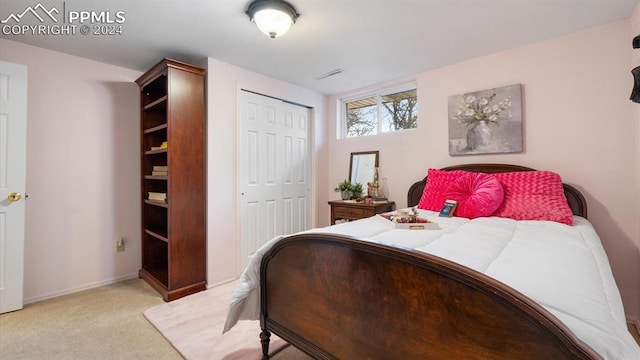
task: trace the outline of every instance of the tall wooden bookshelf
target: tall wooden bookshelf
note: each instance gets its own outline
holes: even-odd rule
[[[183,63],[168,59],[163,59],[135,81],[141,89],[141,135],[142,267],[139,272],[139,277],[145,280],[162,295],[166,302],[206,289],[206,206],[205,151],[205,70]],[[150,193],[166,194],[166,200],[149,199]]]

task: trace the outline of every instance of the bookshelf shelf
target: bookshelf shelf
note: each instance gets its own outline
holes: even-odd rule
[[[148,110],[164,103],[167,101],[167,95],[166,95],[144,106],[144,110]]]
[[[187,64],[168,59],[164,59],[136,80],[141,92],[141,135],[142,230],[142,266],[138,276],[146,281],[161,294],[166,302],[206,289],[206,235],[205,126],[204,70]],[[161,146],[166,141],[170,146],[154,150],[150,149]],[[171,198],[169,202],[161,200]]]
[[[160,207],[167,208],[168,208],[168,204],[169,203],[156,200],[152,200],[146,199],[143,201],[147,204]]]
[[[162,130],[166,130],[167,128],[167,124],[162,124],[145,130],[143,132],[144,134],[148,134]]]
[[[152,231],[153,230],[144,229],[145,233],[159,240],[166,242],[168,242],[168,241],[167,237],[160,234],[158,230]],[[165,232],[166,234],[166,231]]]
[[[144,270],[160,284],[163,285],[168,283],[168,277],[167,266],[160,264],[159,266],[155,267],[148,267],[148,268]]]
[[[164,181],[168,180],[168,176],[160,176],[146,175],[145,174],[144,179],[151,180],[157,180]]]
[[[144,155],[151,155],[167,153],[168,149],[166,147],[165,149],[149,150],[144,151]]]

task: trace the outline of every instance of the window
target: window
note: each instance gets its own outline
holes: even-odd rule
[[[342,101],[342,120],[343,138],[364,136],[415,128],[417,127],[418,106],[417,103],[417,90],[415,85],[399,89],[397,88],[386,91],[380,91],[374,94],[348,99]]]

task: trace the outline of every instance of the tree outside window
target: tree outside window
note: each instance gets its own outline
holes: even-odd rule
[[[379,93],[373,96],[369,96],[343,102],[345,109],[345,137],[355,137],[379,134],[383,132],[389,132],[417,128],[417,117],[418,113],[417,96],[417,91],[414,86],[410,90],[388,93]]]

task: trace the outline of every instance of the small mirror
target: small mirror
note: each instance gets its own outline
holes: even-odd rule
[[[349,176],[351,183],[358,183],[362,184],[363,188],[367,190],[367,184],[373,182],[374,180],[375,169],[379,166],[379,151],[368,151],[366,152],[355,152],[351,153]]]

